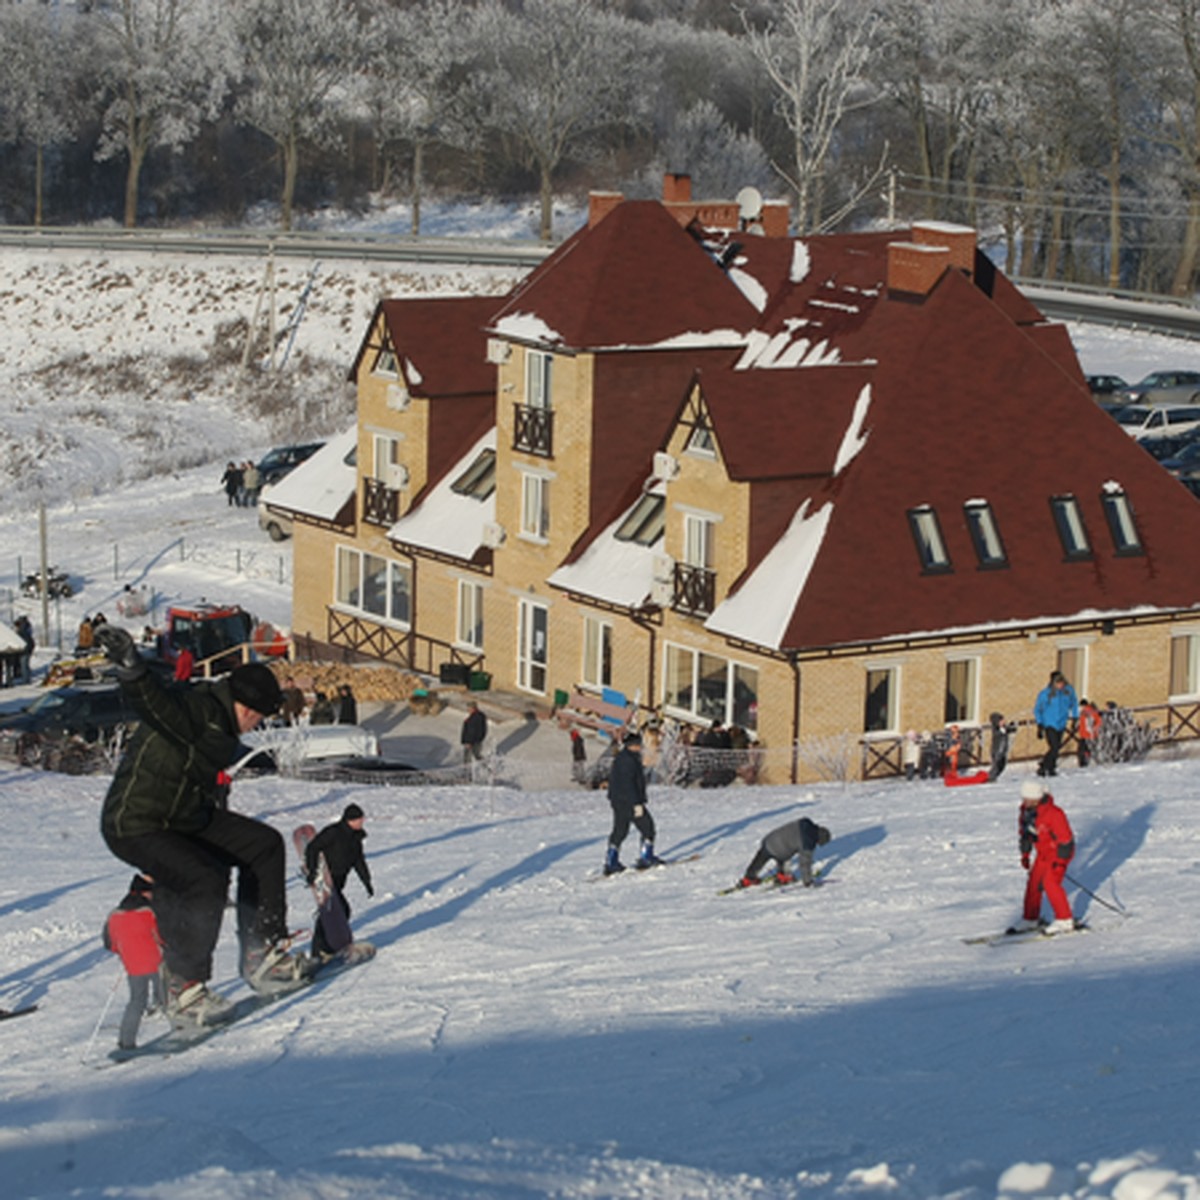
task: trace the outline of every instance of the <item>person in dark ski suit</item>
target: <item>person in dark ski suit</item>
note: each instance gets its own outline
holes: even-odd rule
[[[310,886],[315,882],[322,854],[329,870],[333,892],[344,912],[348,925],[352,909],[343,891],[351,869],[357,874],[370,898],[375,895],[370,871],[365,859],[363,844],[367,836],[364,827],[365,814],[359,805],[351,803],[344,810],[340,820],[321,830],[305,847],[306,880]],[[333,953],[319,920],[313,934],[313,953],[323,958]]]
[[[1037,928],[1040,923],[1041,900],[1043,892],[1050,903],[1055,918],[1043,931],[1049,935],[1073,931],[1076,927],[1063,886],[1063,880],[1075,849],[1073,833],[1066,815],[1039,781],[1030,779],[1022,783],[1018,825],[1021,865],[1028,873],[1023,906],[1023,918],[1014,928],[1019,931]]]
[[[739,883],[742,888],[761,884],[760,872],[769,861],[774,860],[776,864],[775,879],[777,883],[792,883],[796,876],[787,871],[787,865],[792,858],[798,856],[799,874],[802,884],[807,887],[813,885],[813,855],[816,848],[828,844],[831,838],[830,831],[805,817],[777,827],[764,837],[757,852],[746,869]]]
[[[155,880],[153,905],[164,945],[167,1012],[176,1024],[210,1024],[228,1017],[231,1003],[207,989],[232,867],[238,867],[237,920],[243,978],[256,990],[270,992],[299,981],[308,965],[302,956],[289,955],[285,889],[286,853],[281,835],[267,824],[228,810],[229,766],[244,754],[240,738],[278,708],[281,689],[269,668],[260,663],[242,664],[222,680],[169,688],[150,673],[126,630],[108,626],[95,633],[140,721],[117,768],[101,809],[101,833],[113,854]]]
[[[358,721],[357,701],[350,684],[343,684],[338,687],[337,714],[337,723],[345,725],[356,725]]]
[[[125,1051],[136,1048],[138,1030],[144,1013],[162,1004],[160,970],[162,962],[162,944],[151,903],[153,882],[141,874],[135,874],[126,895],[106,920],[103,937],[105,948],[118,954],[127,975],[130,995],[122,1017],[118,1038],[118,1048]]]
[[[621,750],[614,756],[609,772],[607,794],[613,812],[613,821],[608,841],[604,871],[605,876],[625,870],[619,859],[619,851],[632,823],[641,835],[641,847],[636,866],[640,869],[662,864],[664,860],[654,854],[655,823],[647,805],[647,793],[644,768],[641,760],[642,736],[635,730],[625,735]]]

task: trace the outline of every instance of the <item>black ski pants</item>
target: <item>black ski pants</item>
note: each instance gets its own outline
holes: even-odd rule
[[[1041,776],[1055,776],[1057,772],[1057,763],[1064,734],[1064,730],[1045,725],[1043,732],[1048,748],[1039,763],[1037,774]]]
[[[164,831],[106,840],[113,854],[154,879],[153,906],[164,948],[164,961],[169,972],[187,981],[207,981],[212,976],[212,960],[227,897],[230,869],[238,867],[237,906],[238,934],[242,953],[286,936],[285,851],[282,836],[270,826],[240,814],[218,810],[204,830],[193,835]]]
[[[633,805],[622,802],[614,802],[610,800],[613,812],[613,821],[608,844],[619,849],[627,835],[632,823],[647,842],[654,842],[656,832],[654,820],[648,808],[643,804]]]

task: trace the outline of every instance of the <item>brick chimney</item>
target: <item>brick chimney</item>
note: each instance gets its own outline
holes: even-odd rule
[[[912,228],[913,240],[917,245],[943,247],[949,249],[951,265],[965,273],[969,278],[973,276],[977,237],[975,228],[949,223],[928,221],[915,223]]]
[[[598,224],[604,217],[623,201],[624,197],[621,192],[593,191],[589,193],[588,227],[591,228]]]
[[[914,242],[897,242],[888,244],[887,283],[888,292],[907,296],[922,297],[927,296],[951,264],[951,252],[948,247],[940,245],[925,245]]]
[[[687,174],[665,173],[663,181],[663,204],[690,202],[692,194],[691,185],[691,177]]]

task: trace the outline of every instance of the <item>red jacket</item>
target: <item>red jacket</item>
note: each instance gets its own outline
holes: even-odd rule
[[[1051,860],[1057,859],[1065,865],[1073,856],[1075,847],[1072,829],[1064,811],[1056,805],[1052,797],[1047,795],[1035,805],[1022,805],[1019,814],[1019,828],[1020,850],[1023,858],[1028,856],[1035,847],[1039,858]]]
[[[105,928],[105,945],[119,955],[126,972],[131,976],[149,975],[157,972],[162,962],[162,949],[154,913],[147,904],[136,907],[119,907],[109,915]]]

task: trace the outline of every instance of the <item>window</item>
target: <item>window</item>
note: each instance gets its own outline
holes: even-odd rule
[[[662,536],[665,520],[665,497],[661,495],[647,494],[642,496],[615,532],[617,540],[634,542],[640,545],[651,545]]]
[[[964,507],[965,518],[975,550],[980,568],[993,568],[1006,567],[1008,563],[1006,551],[1000,536],[997,524],[989,503],[985,501],[969,501]]]
[[[583,631],[583,660],[581,677],[583,682],[595,686],[612,686],[612,624],[594,617],[585,616]]]
[[[377,434],[373,436],[373,477],[386,483],[394,477],[391,469],[399,463],[399,440],[385,435]]]
[[[885,732],[894,732],[896,727],[896,694],[897,684],[895,668],[867,669],[864,711],[864,731],[868,733]]]
[[[1091,559],[1091,548],[1077,500],[1072,494],[1051,497],[1051,506],[1059,536],[1063,546],[1065,557],[1069,560]]]
[[[373,373],[397,378],[400,374],[398,361],[389,336],[385,331],[383,342],[377,351],[375,359],[371,369]]]
[[[1200,694],[1200,634],[1179,634],[1171,636],[1169,694],[1173,698],[1194,697]]]
[[[406,564],[340,545],[336,557],[335,595],[338,603],[377,618],[407,624],[411,619],[411,568]]]
[[[1056,668],[1073,688],[1077,698],[1087,695],[1086,685],[1087,651],[1086,646],[1076,646],[1072,647],[1062,647],[1058,650]]]
[[[496,452],[490,448],[482,451],[466,470],[450,485],[453,492],[481,500],[487,499],[495,490],[495,474]]]
[[[945,572],[952,568],[944,543],[936,513],[932,507],[924,505],[909,510],[908,515],[911,530],[917,549],[923,572]]]
[[[523,536],[541,541],[547,540],[549,532],[549,490],[550,480],[540,475],[527,472],[522,474],[522,498],[520,531]]]
[[[544,695],[546,689],[548,650],[548,608],[531,600],[520,599],[518,609],[518,637],[517,682],[520,689]]]
[[[706,420],[702,419],[694,428],[686,444],[685,451],[712,457],[716,452],[716,443],[710,427]]]
[[[525,404],[530,407],[547,409],[551,407],[552,355],[544,351],[528,350],[526,354],[526,375]]]
[[[687,513],[684,518],[684,563],[691,567],[711,570],[714,556],[714,521],[704,516]]]
[[[669,644],[665,647],[664,706],[677,714],[707,724],[716,719],[752,732],[757,730],[758,688],[758,670],[708,653]]]
[[[1114,488],[1104,492],[1101,499],[1103,507],[1116,552],[1119,556],[1135,556],[1142,554],[1142,546],[1129,499],[1126,493],[1120,489]]]
[[[459,644],[476,649],[483,649],[483,588],[481,584],[467,580],[459,580],[457,589],[458,599],[457,639]]]
[[[947,661],[946,670],[944,720],[947,724],[971,723],[977,721],[977,694],[978,660],[974,658]]]

